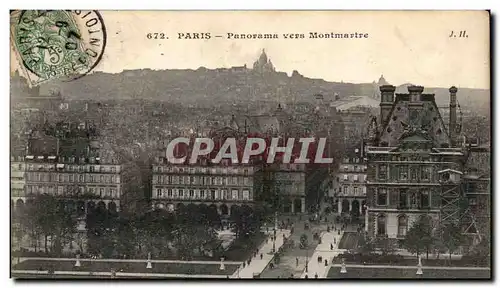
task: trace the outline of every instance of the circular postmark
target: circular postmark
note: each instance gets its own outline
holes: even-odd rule
[[[106,44],[106,30],[101,16],[97,11],[71,10],[25,10],[20,12],[13,31],[13,38],[18,57],[25,69],[29,71],[33,83],[40,83],[52,79],[67,80],[75,80],[87,74],[98,65],[103,56]]]

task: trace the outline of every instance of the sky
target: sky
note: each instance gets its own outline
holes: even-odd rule
[[[216,12],[170,11],[100,11],[108,34],[104,57],[94,70],[115,73],[125,70],[146,68],[155,69],[196,69],[200,67],[216,68],[246,65],[250,68],[264,49],[278,71],[290,74],[294,70],[309,78],[320,78],[330,81],[365,83],[377,80],[383,74],[386,80],[395,85],[407,83],[436,87],[447,87],[490,88],[489,16],[485,11],[378,11],[304,11],[300,12],[284,11],[220,11]],[[352,39],[309,39],[309,32],[328,33],[368,33],[368,38]],[[278,33],[281,39],[247,39],[231,40],[226,38],[226,33]],[[212,38],[207,40],[187,39],[177,39],[177,33],[212,33]],[[147,33],[165,33],[169,40],[147,39]],[[305,39],[284,39],[283,33],[305,33]],[[456,34],[465,29],[468,38],[449,37],[452,30]],[[220,34],[223,38],[214,38]]]

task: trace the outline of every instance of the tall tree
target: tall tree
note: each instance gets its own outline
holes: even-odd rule
[[[460,226],[457,224],[452,222],[447,224],[447,225],[443,227],[443,243],[446,248],[447,248],[449,255],[449,259],[451,262],[451,259],[452,253],[456,251],[464,241],[464,237],[461,230]]]
[[[426,247],[426,243],[422,239],[427,232],[426,225],[426,218],[420,217],[412,226],[407,232],[405,238],[403,242],[403,246],[411,253],[416,254],[417,258],[422,251],[423,252]]]
[[[44,240],[44,249],[47,254],[50,251],[57,253],[61,252],[64,245],[72,241],[76,232],[76,226],[77,222],[74,207],[68,206],[63,202],[58,201],[54,196],[46,194],[41,194],[34,197],[32,204],[26,206],[25,211],[26,215],[25,220],[25,225],[30,227],[35,232],[31,235],[35,237],[43,236]],[[51,244],[49,248],[49,239]],[[26,223],[28,220],[31,224]]]

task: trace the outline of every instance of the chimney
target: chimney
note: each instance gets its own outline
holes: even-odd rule
[[[408,91],[410,95],[410,102],[417,102],[421,101],[421,95],[424,89],[424,87],[422,86],[416,86],[412,85],[407,87]]]
[[[454,147],[456,144],[456,120],[457,122],[456,115],[456,109],[457,103],[456,98],[456,94],[458,90],[455,86],[451,86],[449,90],[450,94],[450,102],[449,107],[450,105],[449,124],[449,125],[450,147]]]
[[[380,109],[380,121],[381,125],[384,125],[387,118],[392,108],[392,107],[394,100],[394,95],[396,88],[395,86],[391,85],[383,85],[381,86],[380,87],[381,96]]]

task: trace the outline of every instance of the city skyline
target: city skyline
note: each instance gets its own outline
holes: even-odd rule
[[[93,72],[119,73],[125,70],[144,69],[160,70],[209,68],[227,68],[246,65],[249,69],[264,49],[277,71],[286,72],[289,76],[295,70],[306,77],[334,82],[357,83],[370,83],[383,75],[391,84],[398,85],[409,83],[431,87],[449,87],[489,89],[489,25],[487,11],[416,11],[410,12],[385,11],[373,12],[363,11],[291,12],[273,11],[189,12],[191,17],[184,17],[185,12],[147,11],[101,11],[108,34],[104,57]],[[328,33],[367,33],[369,38],[337,39],[309,39],[309,32]],[[276,33],[280,39],[227,39],[227,33],[255,34],[260,33]],[[178,33],[211,33],[211,39],[178,39]],[[469,39],[449,38],[451,31],[458,32],[466,29]],[[147,33],[163,33],[171,39],[147,39]],[[284,39],[283,33],[304,34],[305,39]],[[11,57],[11,71],[18,69],[15,57]],[[468,23],[467,27],[457,27],[457,23]],[[409,12],[413,21],[407,22]]]

